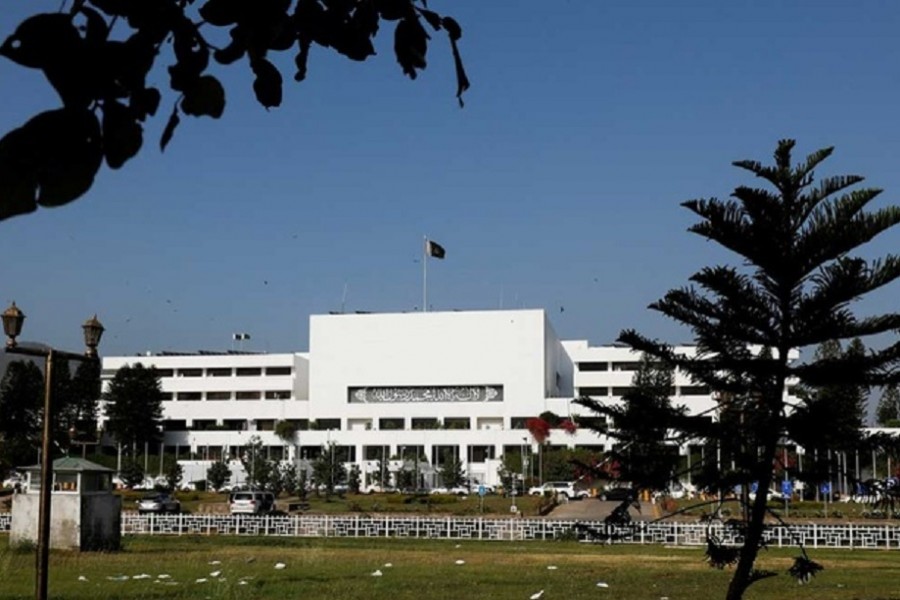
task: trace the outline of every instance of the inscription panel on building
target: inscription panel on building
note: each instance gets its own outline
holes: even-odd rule
[[[480,402],[503,402],[503,385],[482,385],[478,386],[442,386],[348,387],[348,403],[412,403],[435,402],[461,403]]]

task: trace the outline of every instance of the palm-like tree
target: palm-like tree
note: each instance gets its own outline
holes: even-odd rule
[[[775,152],[773,167],[749,160],[732,163],[772,185],[772,190],[739,185],[728,199],[697,199],[682,204],[702,219],[688,230],[720,244],[740,257],[741,267],[721,266],[705,267],[691,277],[691,285],[671,291],[649,307],[691,327],[699,350],[696,358],[675,354],[669,346],[626,329],[618,339],[689,374],[696,383],[706,385],[729,400],[729,409],[746,416],[739,421],[741,439],[750,451],[740,453],[739,473],[745,483],[756,481],[760,490],[770,489],[778,444],[790,434],[788,414],[792,411],[785,385],[794,378],[811,385],[847,384],[878,385],[898,380],[899,342],[877,351],[795,364],[789,357],[795,350],[829,341],[871,336],[900,329],[900,314],[895,313],[859,318],[849,309],[852,301],[899,278],[900,260],[895,254],[871,261],[854,254],[859,248],[900,221],[900,208],[895,206],[866,210],[882,190],[870,188],[848,190],[863,180],[860,176],[827,177],[814,186],[813,170],[832,154],[832,147],[816,151],[795,167],[790,163],[794,140],[781,140]],[[726,598],[738,600],[753,582],[764,575],[753,568],[762,540],[767,495],[760,493],[748,507],[745,539]],[[688,436],[722,437],[725,429],[701,419],[674,422]],[[791,572],[801,578],[817,567],[803,555]]]

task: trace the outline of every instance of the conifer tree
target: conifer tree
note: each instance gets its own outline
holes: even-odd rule
[[[850,308],[852,302],[900,277],[900,259],[895,254],[870,261],[858,255],[858,248],[900,222],[900,208],[893,206],[871,209],[870,204],[882,191],[870,188],[850,190],[864,178],[853,175],[822,178],[814,187],[814,170],[832,154],[833,148],[818,149],[797,165],[792,164],[793,139],[779,141],[771,167],[749,159],[733,163],[771,185],[772,190],[740,185],[729,199],[697,199],[682,204],[701,219],[688,230],[717,243],[738,256],[740,266],[708,266],[691,276],[691,285],[671,291],[649,307],[691,328],[698,351],[696,357],[677,354],[671,346],[626,329],[619,340],[688,374],[697,385],[706,385],[744,419],[738,420],[737,434],[753,442],[754,452],[742,453],[738,471],[745,486],[755,481],[760,490],[770,489],[778,447],[790,436],[788,383],[796,379],[810,386],[848,385],[871,386],[897,382],[900,345],[894,338],[885,348],[827,358],[814,357],[807,362],[793,360],[796,351],[832,340],[859,338],[900,330],[900,313],[857,317]],[[747,508],[743,545],[735,558],[737,565],[725,598],[740,600],[751,583],[767,575],[753,568],[762,543],[767,494],[757,494]],[[688,437],[722,441],[726,432],[722,421],[674,418],[670,425]],[[803,582],[821,568],[802,552],[789,572]],[[721,567],[721,553],[711,544],[710,563]]]

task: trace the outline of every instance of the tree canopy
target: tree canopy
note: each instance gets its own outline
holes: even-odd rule
[[[104,394],[106,421],[106,431],[115,438],[118,443],[135,445],[155,441],[159,438],[162,415],[162,402],[163,398],[159,375],[155,367],[146,367],[139,362],[132,365],[126,365],[120,368],[110,382],[107,390]]]
[[[62,107],[41,113],[0,139],[0,219],[72,202],[90,189],[103,161],[112,169],[119,169],[143,148],[143,124],[158,111],[163,100],[162,90],[147,84],[148,76],[161,60],[171,60],[166,69],[175,100],[159,144],[164,151],[184,116],[220,118],[226,108],[226,88],[209,70],[211,60],[223,66],[244,62],[254,75],[253,90],[258,102],[267,110],[282,104],[283,77],[272,54],[294,51],[294,81],[304,81],[312,45],[330,49],[351,60],[362,61],[375,54],[373,41],[383,23],[394,23],[394,54],[404,74],[414,80],[426,66],[430,30],[446,32],[455,64],[458,102],[469,85],[458,47],[463,30],[454,19],[429,9],[425,0],[197,0],[64,0],[59,12],[37,14],[23,21],[0,47],[0,54],[25,68],[40,69],[61,100]]]
[[[698,385],[708,386],[719,401],[719,414],[734,413],[738,418],[709,420],[705,414],[673,419],[668,425],[687,439],[737,442],[739,463],[732,482],[767,490],[772,483],[779,443],[794,438],[789,413],[805,408],[803,397],[795,407],[785,388],[792,380],[820,389],[830,386],[873,386],[893,383],[900,379],[900,343],[895,340],[880,350],[867,349],[795,362],[794,351],[836,340],[847,340],[900,331],[900,313],[857,317],[851,309],[852,302],[900,278],[900,257],[894,254],[869,261],[858,254],[860,247],[900,222],[899,207],[870,208],[881,189],[851,189],[864,178],[856,175],[825,177],[815,185],[814,170],[833,153],[833,147],[815,151],[797,164],[792,164],[793,140],[779,141],[771,167],[751,159],[732,163],[762,180],[770,189],[739,185],[727,201],[715,198],[691,200],[682,204],[701,219],[688,230],[715,242],[739,256],[740,266],[706,266],[691,277],[691,285],[671,291],[649,307],[691,328],[697,348],[696,356],[677,353],[673,347],[626,329],[618,340],[687,374]],[[763,538],[764,519],[767,513],[766,494],[760,493],[749,503],[737,565],[726,599],[739,600],[751,583],[767,575],[753,569]],[[790,573],[802,581],[820,568],[802,552]],[[710,563],[720,566],[718,545],[710,539]]]
[[[0,384],[0,474],[12,468],[31,464],[37,461],[37,450],[40,446],[43,387],[43,373],[33,362],[20,360],[10,362]]]

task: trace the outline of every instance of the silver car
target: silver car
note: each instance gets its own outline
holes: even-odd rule
[[[177,515],[181,509],[180,501],[168,494],[162,493],[158,493],[145,496],[137,501],[137,507],[139,514],[153,513],[160,514],[172,513]]]

